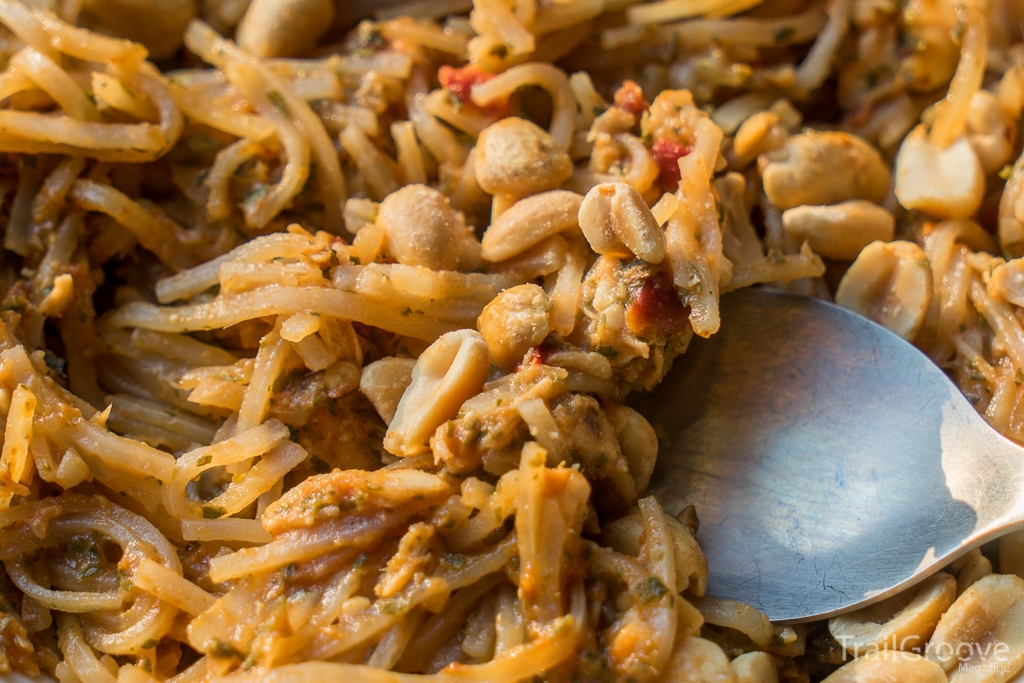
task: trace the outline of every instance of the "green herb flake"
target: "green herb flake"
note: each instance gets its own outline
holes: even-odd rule
[[[1017,368],[1015,375],[1015,386],[1020,387],[1024,382],[1024,368]]]
[[[262,184],[258,184],[253,187],[243,196],[242,203],[248,205],[254,204],[261,200],[266,194],[268,190],[267,185]]]
[[[280,112],[286,116],[291,116],[286,102],[281,94],[277,90],[272,90],[268,92],[267,96],[270,101]]]
[[[44,362],[49,369],[59,375],[63,375],[66,364],[65,359],[60,358],[48,352],[44,352]]]
[[[29,302],[24,297],[18,296],[14,296],[4,301],[0,306],[0,310],[5,311],[11,311],[19,314],[25,312],[29,307]]]
[[[456,553],[448,553],[443,556],[444,563],[454,569],[461,569],[465,564],[466,559],[464,555]]]
[[[361,23],[358,28],[357,33],[358,39],[367,54],[359,55],[365,57],[372,56],[375,50],[386,46],[386,42],[382,33],[378,25],[372,22],[367,21]]]
[[[998,176],[1005,181],[1008,181],[1013,174],[1014,168],[1013,164],[1007,164],[998,172]]]
[[[670,592],[657,576],[652,576],[637,583],[632,591],[638,596],[642,603],[646,605],[668,594]]]
[[[397,597],[378,600],[376,604],[379,612],[386,615],[392,615],[399,614],[407,610],[408,606],[408,600],[404,598]]]
[[[203,506],[202,511],[204,519],[218,519],[226,515],[226,508],[215,506]]]
[[[222,659],[241,658],[241,653],[228,643],[218,638],[213,638],[207,653],[210,657],[216,659]]]
[[[77,566],[77,575],[80,580],[96,575],[102,570],[103,558],[98,539],[94,534],[84,534],[73,537],[68,543],[67,550],[75,556],[75,562]]]
[[[120,589],[125,592],[128,592],[134,589],[134,585],[131,579],[131,574],[126,570],[122,569],[118,569],[117,575]]]
[[[774,38],[774,43],[785,43],[793,37],[795,33],[795,29],[791,26],[783,26],[775,31]]]
[[[197,461],[195,466],[201,467],[210,464],[212,461],[212,455],[206,454],[200,457]]]
[[[256,652],[253,652],[245,659],[241,665],[241,669],[244,671],[248,671],[254,667],[259,663],[260,657],[260,653]]]

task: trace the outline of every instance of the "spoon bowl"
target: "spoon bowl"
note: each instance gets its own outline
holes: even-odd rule
[[[722,297],[722,329],[709,339],[696,339],[653,393],[636,397],[631,404],[654,425],[663,441],[649,490],[671,514],[693,503],[700,519],[698,538],[709,560],[708,595],[750,603],[776,622],[798,622],[824,618],[869,605],[911,585],[992,537],[1024,526],[1024,450],[993,430],[940,368],[909,342],[867,319],[829,303],[765,289],[747,289]]]

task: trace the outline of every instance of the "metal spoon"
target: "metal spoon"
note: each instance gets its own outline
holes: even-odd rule
[[[751,603],[775,621],[797,622],[827,617],[875,602],[915,583],[981,543],[1024,525],[1024,450],[993,430],[937,365],[909,343],[875,323],[829,303],[768,290],[739,290],[722,299],[722,329],[708,340],[696,339],[656,390],[631,402],[665,437],[650,489],[669,513],[695,504],[700,522],[698,537],[710,564],[708,595]]]

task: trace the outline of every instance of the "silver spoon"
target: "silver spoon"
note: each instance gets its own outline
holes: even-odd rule
[[[656,390],[631,402],[665,437],[650,488],[669,513],[693,503],[699,518],[698,539],[709,560],[708,595],[751,603],[775,621],[797,622],[823,618],[871,604],[915,583],[971,549],[999,535],[1024,526],[1024,450],[992,429],[938,366],[909,343],[879,325],[831,304],[771,290],[742,290],[722,298],[722,329],[709,340],[696,339]]]

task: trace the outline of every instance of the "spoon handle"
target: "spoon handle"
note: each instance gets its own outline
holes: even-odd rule
[[[967,506],[975,515],[974,530],[944,556],[935,560],[951,559],[999,535],[1024,527],[1024,448],[996,432],[966,400],[951,400],[944,406],[941,433],[942,468],[951,497]],[[935,520],[939,524],[945,520]]]

